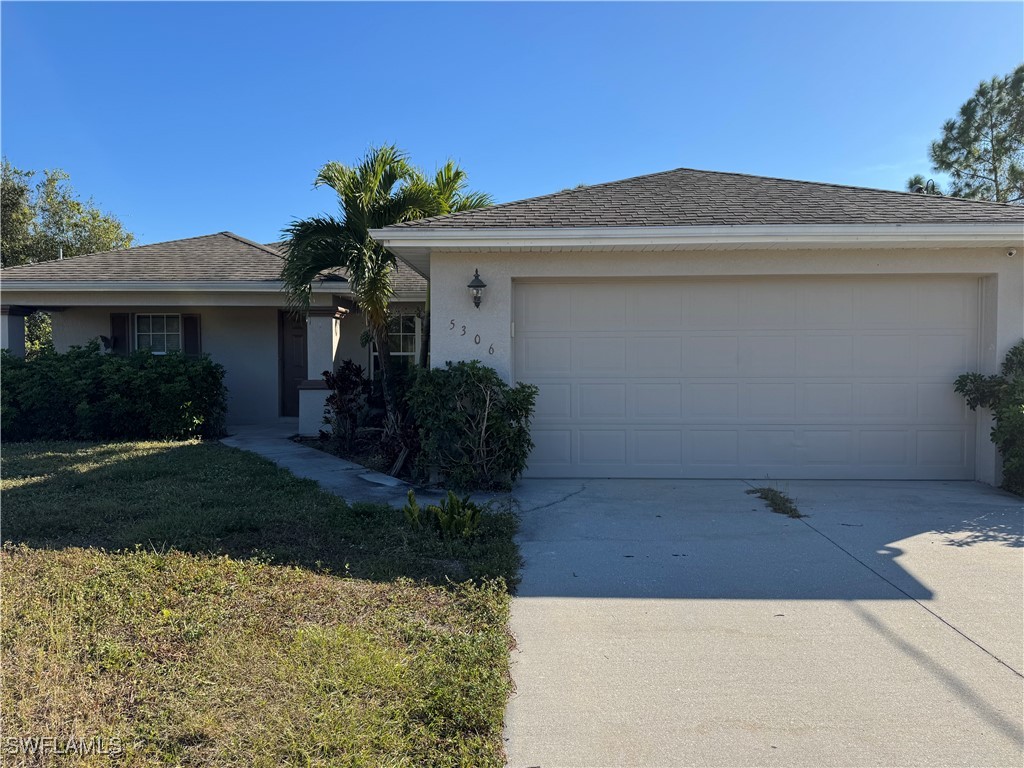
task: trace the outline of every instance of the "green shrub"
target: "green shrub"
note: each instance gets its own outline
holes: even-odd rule
[[[162,439],[217,436],[222,433],[226,408],[223,367],[206,358],[191,358],[178,353],[157,356],[141,350],[128,356],[102,355],[95,341],[83,347],[73,347],[65,354],[45,350],[29,361],[3,352],[0,380],[0,420],[5,441],[41,440]]]
[[[469,496],[461,498],[449,490],[447,494],[437,505],[427,505],[426,511],[438,532],[445,538],[472,538],[477,532],[480,525],[483,507],[471,501]],[[408,502],[403,508],[403,513],[410,526],[417,530],[422,527],[421,516],[422,511],[414,492],[410,489],[407,496]]]
[[[991,433],[991,439],[996,445],[1003,460],[1003,488],[1017,494],[1024,495],[1024,339],[1008,351],[999,374],[987,376],[979,373],[966,373],[957,378],[954,390],[964,396],[968,406],[974,411],[979,407],[991,409],[995,424]]]
[[[454,363],[448,362],[444,368],[418,370],[406,399],[419,434],[420,451],[415,465],[421,476],[429,476],[436,470],[445,484],[455,488],[509,489],[526,468],[528,455],[533,446],[529,428],[537,392],[536,386],[519,383],[513,387],[505,383],[494,370],[476,361]]]

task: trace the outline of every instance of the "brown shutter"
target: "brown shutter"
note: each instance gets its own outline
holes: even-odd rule
[[[198,356],[202,354],[200,315],[196,314],[184,314],[181,316],[182,330],[182,350],[185,355],[190,356]]]
[[[111,343],[111,353],[123,356],[129,354],[130,348],[130,315],[126,313],[110,313]]]

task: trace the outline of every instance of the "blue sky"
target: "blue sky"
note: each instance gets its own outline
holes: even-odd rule
[[[911,173],[928,171],[927,146],[981,80],[1008,72],[1023,60],[1024,4],[809,4],[647,4],[63,3],[2,3],[2,151],[19,168],[63,167],[78,190],[117,215],[144,243],[227,230],[262,241],[274,240],[289,219],[336,209],[330,191],[310,188],[318,166],[329,160],[353,162],[373,143],[396,142],[427,170],[453,156],[469,171],[473,186],[505,201],[682,166],[900,189]]]

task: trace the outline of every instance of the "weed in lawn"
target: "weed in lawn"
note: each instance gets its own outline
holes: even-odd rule
[[[794,502],[788,495],[774,488],[768,487],[760,487],[747,490],[746,494],[755,495],[765,501],[770,510],[778,514],[786,515],[791,518],[801,518],[805,516],[799,511]]]

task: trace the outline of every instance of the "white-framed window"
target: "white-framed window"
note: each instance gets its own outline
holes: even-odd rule
[[[165,354],[169,352],[180,351],[182,347],[181,316],[177,314],[137,314],[135,318],[135,348],[141,350],[147,349],[154,354]]]
[[[411,313],[393,315],[389,322],[389,332],[390,354],[393,367],[411,367],[416,364],[418,357],[421,333],[420,317]],[[371,357],[372,376],[376,376],[378,364],[378,358],[375,350]]]

